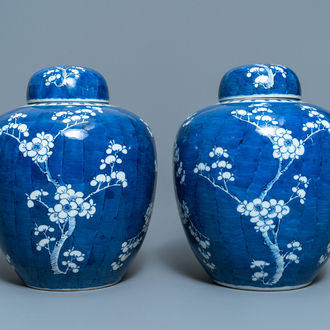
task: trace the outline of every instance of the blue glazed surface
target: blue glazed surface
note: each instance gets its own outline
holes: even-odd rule
[[[103,77],[97,72],[93,70],[74,66],[63,66],[61,67],[53,67],[40,70],[31,77],[27,89],[27,99],[28,103],[42,102],[46,101],[73,100],[71,99],[86,101],[90,101],[105,102],[109,101],[109,96],[107,84]]]
[[[156,175],[156,161],[154,140],[150,129],[139,117],[125,110],[101,103],[73,102],[53,102],[51,103],[37,103],[14,110],[0,117],[0,241],[2,252],[26,285],[37,288],[59,290],[86,289],[111,285],[120,281],[141,246],[147,230],[152,210]]]
[[[262,97],[266,96],[273,97],[282,97],[300,99],[301,97],[301,92],[299,80],[293,71],[286,67],[280,65],[266,64],[256,64],[252,65],[247,65],[235,68],[227,72],[221,80],[219,91],[219,101],[228,99],[247,96]]]
[[[231,287],[262,290],[292,289],[310,284],[328,258],[330,250],[330,199],[330,115],[328,111],[307,103],[286,99],[243,99],[226,101],[195,113],[184,122],[178,133],[174,151],[174,170],[177,199],[182,222],[189,242],[196,256],[213,280]]]

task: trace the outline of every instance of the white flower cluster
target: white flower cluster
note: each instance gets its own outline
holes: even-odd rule
[[[55,231],[56,230],[52,227],[47,225],[39,225],[38,227],[37,223],[35,226],[34,233],[35,236],[39,236],[39,234],[42,234],[44,237],[37,243],[36,244],[36,248],[39,252],[40,251],[44,248],[50,252],[50,245],[49,247],[50,242],[52,242],[56,241],[56,238],[54,237],[50,237],[47,232],[51,233]]]
[[[198,173],[204,171],[210,172],[209,171],[211,170],[210,165],[209,167],[207,163],[198,163],[200,164],[196,164],[196,166],[194,170],[194,173]]]
[[[310,179],[307,179],[307,177],[300,175],[295,175],[293,180],[297,180],[297,186],[292,188],[292,190],[294,194],[294,196],[300,198],[300,203],[303,204],[305,203],[306,197],[306,190],[304,190],[308,188]],[[305,188],[305,189],[302,189],[302,185]]]
[[[121,247],[121,253],[118,257],[118,259],[117,261],[112,263],[111,266],[113,270],[116,270],[123,266],[123,265],[125,261],[131,254],[133,249],[137,247],[141,242],[143,238],[144,237],[139,237],[139,238],[132,242],[130,241],[124,242]]]
[[[180,202],[179,203],[179,210],[180,218],[182,222],[183,225],[189,224],[188,228],[190,233],[194,238],[198,244],[198,250],[202,257],[203,257],[203,261],[205,265],[213,271],[215,269],[215,265],[212,263],[211,258],[211,254],[208,250],[210,246],[210,239],[205,236],[198,231],[193,224],[190,219],[189,220],[190,214],[189,209],[187,204],[184,200]]]
[[[247,116],[248,118],[248,122],[251,115],[252,117],[253,113],[252,112],[242,109],[238,109],[231,112],[231,113],[234,117],[239,119],[243,119],[244,116]]]
[[[277,126],[278,122],[274,116],[273,118],[270,114],[274,113],[273,112],[271,109],[267,108],[267,104],[265,103],[262,103],[258,104],[253,104],[248,107],[253,107],[252,113],[255,114],[255,120],[257,120],[259,124],[260,120],[266,124],[270,123]]]
[[[253,260],[250,267],[252,268],[256,268],[256,267],[260,268],[260,271],[256,272],[252,275],[252,280],[255,281],[259,280],[265,284],[265,279],[269,274],[266,272],[264,270],[265,267],[270,265],[270,263],[263,261],[257,260]]]
[[[66,261],[62,261],[62,265],[67,267],[65,272],[66,272],[70,270],[74,273],[78,273],[79,271],[80,265],[79,267],[76,263],[76,261],[81,262],[85,259],[85,254],[77,250],[74,250],[74,248],[70,249],[69,249],[63,253],[63,256],[70,259]]]
[[[325,120],[325,116],[318,111],[316,110],[318,109],[309,106],[305,106],[301,105],[301,109],[304,110],[308,110],[308,116],[317,120],[309,122],[303,124],[303,131],[310,131],[310,134],[314,134],[319,131],[324,130],[328,130],[329,133],[330,131],[330,125],[329,121]]]
[[[110,174],[112,175],[102,174],[100,174],[93,178],[91,182],[90,181],[91,186],[100,186],[104,183],[108,184],[110,186],[111,184],[115,184],[118,185],[118,184],[122,185],[123,188],[127,187],[127,180],[124,172],[122,171],[114,171]]]
[[[234,181],[235,179],[232,173],[223,170],[228,169],[232,169],[232,164],[225,160],[220,160],[221,157],[228,158],[229,156],[226,149],[224,149],[220,147],[214,147],[210,153],[209,154],[209,158],[217,157],[217,160],[215,161],[211,164],[211,168],[216,169],[220,169],[218,175],[217,179],[220,181],[220,180],[229,181]]]
[[[180,218],[184,226],[187,222],[188,222],[190,214],[189,211],[189,209],[185,201],[184,200],[180,203],[179,201],[179,210]]]
[[[62,76],[60,72],[61,71],[57,69],[55,70],[49,70],[45,73],[44,73],[43,77],[46,78],[45,81],[45,85],[48,86],[52,83],[55,84],[56,82],[56,80],[60,79]],[[48,74],[48,78],[47,76]]]
[[[112,169],[115,163],[121,164],[123,159],[119,158],[119,153],[127,154],[127,149],[125,145],[121,145],[117,143],[113,140],[114,141],[110,141],[107,149],[105,153],[109,155],[104,159],[101,159],[101,163],[100,168],[101,170],[105,169],[108,164]]]
[[[27,117],[27,115],[22,113],[15,113],[13,116],[12,114],[8,120],[8,122],[12,122],[17,123],[17,119],[23,118]]]
[[[181,160],[180,162],[179,147],[177,147],[177,144],[175,144],[174,149],[174,155],[173,160],[176,167],[177,167],[176,172],[176,177],[179,177],[180,179],[180,184],[184,184],[186,176],[185,170],[183,170],[183,164]]]
[[[215,146],[209,154],[209,157],[212,158],[215,156],[217,156],[218,159],[223,156],[224,158],[228,158],[229,156],[227,150],[222,148],[223,147],[217,147]],[[216,166],[215,167],[212,163],[212,168],[215,168]]]
[[[59,200],[59,203],[52,208],[51,206],[48,210],[49,220],[58,224],[62,224],[67,222],[69,218],[72,218],[76,216],[85,217],[88,219],[94,215],[96,211],[96,205],[92,199],[85,201],[83,192],[75,192],[70,185],[61,186],[57,188],[55,196],[54,195],[55,200]]]
[[[110,174],[100,174],[93,178],[91,182],[91,186],[98,186],[98,190],[102,184],[105,183],[109,186],[113,184],[117,185],[120,184],[124,189],[128,185],[126,177],[125,172],[121,171],[115,171],[114,168],[115,164],[122,164],[122,160],[119,156],[119,153],[126,154],[128,153],[126,146],[114,142],[116,141],[110,141],[106,153],[108,156],[101,160],[100,170],[104,170],[108,165],[110,168]]]
[[[33,138],[32,141],[28,142],[24,140],[20,142],[19,149],[23,154],[24,157],[28,156],[32,158],[35,163],[43,163],[50,157],[53,152],[50,149],[54,147],[54,137],[50,134],[46,134],[44,132],[40,133],[37,133],[36,137]]]
[[[257,74],[257,76],[254,81],[254,87],[258,89],[259,85],[266,89],[272,88],[274,85],[274,78],[277,73],[280,73],[285,79],[287,72],[286,74],[285,67],[274,65],[273,65],[268,68],[267,66],[259,65],[261,66],[249,68],[246,75],[249,79],[253,74]],[[272,73],[274,69],[275,73]]]
[[[330,253],[330,243],[328,243],[327,248],[327,250],[325,254],[321,255],[321,256],[318,261],[318,265],[319,265],[325,262],[325,260],[326,262],[328,258]]]
[[[264,261],[258,260],[253,260],[250,267],[253,268],[259,268],[260,270],[252,275],[252,280],[255,281],[260,281],[264,284],[270,284],[268,280],[268,282],[264,279],[269,275],[264,269],[265,267],[270,265],[270,263]],[[289,264],[293,262],[295,263],[299,263],[299,258],[295,253],[294,255],[293,251],[301,251],[302,249],[302,245],[300,242],[296,241],[292,241],[291,243],[287,244],[287,247],[293,250],[290,252],[285,254],[284,256],[287,261],[287,263],[285,267]]]
[[[26,124],[20,124],[16,121],[19,119],[27,117],[27,115],[22,113],[17,113],[13,115],[8,119],[9,126],[8,124],[8,129],[16,129],[26,137],[30,135],[29,134],[28,129]]]
[[[27,204],[29,208],[35,207],[34,206],[34,201],[38,201],[41,202],[41,197],[49,195],[49,193],[48,192],[41,189],[40,190],[36,190],[31,193],[30,195],[26,194],[27,196],[27,200],[28,200]]]
[[[303,155],[305,150],[304,145],[304,141],[292,137],[292,132],[283,128],[278,128],[276,131],[276,135],[272,138],[273,144],[273,157],[281,160],[286,159],[284,160],[291,159],[298,159],[302,155]]]
[[[7,124],[0,128],[0,135],[5,134],[9,135],[13,137],[19,141],[22,134],[25,138],[29,136],[29,132],[28,128],[26,124],[18,123],[18,119],[24,118],[28,115],[21,113],[17,113],[15,114],[10,116],[8,120],[8,124]],[[15,132],[16,129],[18,132],[18,137],[16,137]]]
[[[144,225],[141,231],[134,238],[130,239],[122,244],[121,247],[121,251],[118,257],[118,260],[112,263],[111,266],[113,270],[116,270],[123,266],[124,263],[131,254],[133,250],[134,249],[138,246],[140,245],[144,238],[147,231],[149,225],[153,207],[153,203],[150,203],[148,208],[144,216]]]
[[[286,74],[285,68],[286,70],[286,67],[277,65],[271,65],[270,68],[277,70],[275,71],[281,73],[283,77],[284,78],[285,78],[287,73]]]
[[[246,216],[251,217],[250,221],[256,224],[254,228],[257,231],[266,232],[271,229],[275,229],[274,220],[276,218],[281,219],[282,217],[290,212],[290,208],[286,205],[285,205],[283,200],[278,201],[274,199],[270,199],[269,201],[263,201],[259,198],[255,198],[251,203],[246,200],[242,203],[237,206],[237,211]]]
[[[216,157],[217,159],[213,161],[213,162],[210,167],[207,163],[202,163],[196,164],[196,166],[194,170],[194,173],[201,173],[204,171],[210,172],[212,170],[210,169],[215,169],[219,170],[218,174],[217,175],[217,180],[221,181],[222,179],[224,182],[229,181],[233,181],[235,180],[234,175],[230,172],[226,170],[228,170],[232,169],[232,165],[229,161],[225,160],[225,159],[229,158],[229,156],[227,150],[220,147],[215,146],[209,154],[209,157],[212,158]]]
[[[79,79],[80,73],[85,71],[85,69],[80,67],[70,68],[65,69],[63,68],[58,67],[55,69],[51,69],[46,72],[43,74],[43,78],[45,78],[45,86],[49,86],[49,85],[53,84],[57,87],[59,87],[63,86],[67,84],[67,78],[71,77],[75,79]]]
[[[238,109],[231,112],[231,113],[235,118],[249,122],[255,122],[256,127],[260,127],[261,123],[264,126],[268,127],[269,124],[276,125],[279,123],[278,122],[275,117],[271,115],[274,112],[270,109],[266,107],[268,106],[264,103],[260,103],[258,104],[253,104],[248,107],[252,108],[254,109],[250,111],[242,109]]]
[[[63,123],[70,124],[70,126],[75,125],[79,123],[84,123],[86,119],[97,116],[96,115],[96,111],[100,113],[104,112],[102,111],[101,107],[96,107],[86,106],[86,108],[84,109],[80,109],[73,111],[62,111],[54,112],[53,116],[50,118],[55,121],[56,120],[61,119]]]
[[[213,271],[216,268],[214,263],[212,263],[211,258],[211,254],[208,250],[210,246],[210,239],[200,233],[194,226],[190,220],[189,222],[190,224],[188,228],[190,233],[194,238],[198,244],[198,250],[201,255],[204,259],[203,260],[204,264]]]
[[[302,249],[302,245],[300,242],[296,241],[292,241],[291,243],[287,244],[287,248],[292,249],[292,251],[287,254],[286,253],[285,258],[288,262],[288,264],[292,262],[299,263],[299,258],[293,251],[301,251]]]
[[[174,149],[173,162],[176,163],[178,163],[180,159],[179,150],[179,148],[178,148],[176,143],[175,142]]]
[[[148,229],[151,218],[152,213],[153,209],[153,203],[150,203],[144,217],[145,222],[143,227],[141,231],[142,232],[146,233]]]

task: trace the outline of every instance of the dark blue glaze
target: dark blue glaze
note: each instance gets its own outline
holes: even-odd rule
[[[90,289],[114,284],[120,281],[141,246],[147,230],[152,210],[156,177],[156,160],[154,140],[150,129],[140,118],[128,111],[102,103],[78,102],[35,103],[12,111],[0,117],[0,245],[5,256],[26,285],[43,289],[61,290]]]
[[[97,72],[93,70],[74,66],[64,66],[60,67],[54,67],[43,69],[32,76],[28,84],[27,93],[27,99],[28,103],[42,102],[46,100],[49,101],[58,101],[71,99],[86,101],[95,101],[108,103],[109,99],[108,87],[104,78]]]
[[[301,92],[299,80],[294,72],[288,68],[279,65],[265,64],[257,64],[253,65],[248,65],[235,68],[227,72],[222,79],[219,90],[219,101],[227,99],[248,96],[261,97],[265,96],[274,97],[282,97],[300,99],[301,97]]]
[[[225,101],[195,113],[185,121],[178,132],[174,153],[174,171],[177,200],[182,222],[189,242],[196,256],[213,280],[220,284],[236,288],[263,290],[281,290],[298,288],[311,283],[327,259],[330,251],[330,161],[330,112],[315,106],[286,98],[243,98],[230,101]],[[238,70],[240,74],[246,67]]]

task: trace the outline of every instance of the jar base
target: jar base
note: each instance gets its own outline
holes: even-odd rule
[[[48,288],[36,287],[29,285],[25,284],[27,287],[38,290],[45,291],[65,292],[80,291],[85,291],[101,289],[116,285],[117,284],[121,281],[119,281],[114,283],[101,286],[92,287],[82,288],[75,288],[69,289],[71,288],[63,289],[54,289]]]
[[[267,292],[274,291],[286,291],[300,289],[308,286],[313,282],[310,282],[305,284],[294,286],[273,287],[275,288],[268,287],[262,288],[263,287],[245,286],[241,285],[243,286],[229,284],[217,281],[213,279],[214,282],[219,285],[230,288],[234,289],[250,291],[263,291]]]

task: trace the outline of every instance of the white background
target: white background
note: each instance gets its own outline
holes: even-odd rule
[[[89,67],[101,73],[109,85],[110,103],[134,112],[149,124],[155,136],[158,154],[159,172],[155,206],[149,231],[139,254],[121,283],[115,286],[100,290],[64,293],[33,290],[25,287],[4,259],[0,256],[0,329],[7,329],[158,329],[282,329],[329,329],[330,277],[329,264],[325,267],[312,285],[304,289],[287,292],[252,292],[229,289],[213,284],[190,251],[180,223],[175,201],[172,177],[172,149],[176,133],[183,120],[197,110],[216,103],[219,83],[226,71],[240,65],[255,63],[273,63],[288,66],[296,72],[302,85],[303,100],[330,109],[329,93],[330,87],[329,43],[330,25],[328,0],[229,1],[201,0],[96,0],[92,1],[80,0],[30,0],[10,1],[0,0],[0,114],[25,104],[26,86],[31,75],[42,68],[58,65],[75,65]]]

